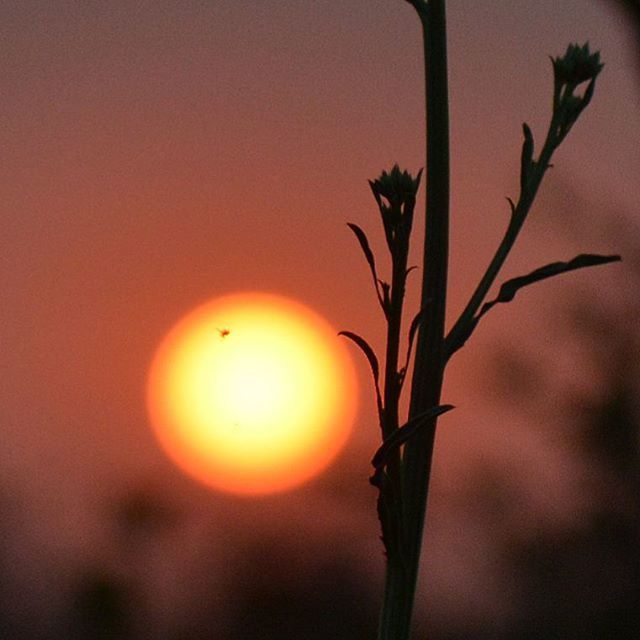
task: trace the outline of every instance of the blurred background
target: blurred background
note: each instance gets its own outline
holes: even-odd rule
[[[236,290],[268,290],[302,301],[339,328],[356,330],[380,348],[384,331],[366,268],[345,221],[361,225],[382,257],[383,236],[366,180],[396,162],[414,172],[423,165],[423,92],[420,28],[412,8],[402,0],[239,2],[228,1],[25,0],[0,4],[2,190],[0,454],[0,637],[15,639],[369,639],[375,637],[384,566],[368,462],[379,441],[367,367],[354,352],[361,383],[359,417],[347,449],[327,472],[296,491],[253,500],[215,493],[184,476],[164,456],[153,438],[145,411],[144,382],[154,348],[177,319],[204,300]],[[562,54],[570,42],[589,42],[605,62],[594,100],[557,154],[518,246],[508,262],[502,280],[582,252],[621,253],[623,263],[571,274],[527,289],[510,305],[494,309],[450,366],[443,398],[458,408],[442,419],[438,437],[419,595],[417,638],[482,640],[637,638],[640,634],[640,342],[639,125],[638,3],[599,0],[448,2],[452,135],[452,239],[449,324],[459,313],[501,236],[509,212],[505,197],[517,195],[522,120],[527,120],[541,143],[551,106],[552,72],[548,57]],[[419,257],[423,224],[417,224],[414,255]],[[413,275],[413,305],[421,275]]]

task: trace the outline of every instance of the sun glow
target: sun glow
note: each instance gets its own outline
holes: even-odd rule
[[[357,385],[350,357],[334,330],[320,317],[302,305],[279,296],[257,293],[240,293],[216,299],[197,308],[182,319],[162,341],[153,360],[148,381],[148,405],[152,424],[159,441],[169,456],[185,471],[212,487],[237,493],[258,494],[282,491],[298,485],[317,474],[333,460],[347,440],[356,412]]]

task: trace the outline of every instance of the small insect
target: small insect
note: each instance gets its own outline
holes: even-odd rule
[[[219,332],[221,339],[223,339],[227,337],[230,333],[230,330],[227,328],[221,328],[223,329],[217,328],[218,333]]]

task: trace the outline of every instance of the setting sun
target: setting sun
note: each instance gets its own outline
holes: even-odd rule
[[[148,384],[148,403],[152,425],[159,441],[168,455],[186,472],[214,488],[244,494],[265,494],[289,489],[314,476],[329,464],[345,444],[355,416],[357,388],[350,357],[331,326],[303,305],[278,296],[258,293],[239,293],[212,300],[189,313],[174,326],[159,346],[152,363]]]

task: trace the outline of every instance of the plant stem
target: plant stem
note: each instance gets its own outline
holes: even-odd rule
[[[423,29],[426,84],[426,129],[427,199],[421,307],[426,309],[425,317],[418,334],[411,393],[409,419],[439,404],[443,377],[444,329],[447,281],[449,219],[449,143],[445,0],[429,0],[428,7],[424,0],[409,0],[419,15]],[[402,464],[403,513],[401,551],[398,557],[388,557],[385,593],[379,633],[380,640],[405,640],[409,638],[419,563],[436,423],[436,418],[405,445]]]
[[[382,422],[384,439],[398,430],[399,422],[400,379],[398,373],[398,364],[402,323],[403,300],[404,301],[409,236],[407,231],[407,235],[396,236],[394,242],[392,276],[388,314],[388,322],[385,376],[384,385],[384,405]],[[399,449],[390,455],[387,465],[388,489],[378,498],[388,502],[385,508],[390,515],[388,522],[393,528],[384,538],[390,556],[399,557],[401,553],[402,512],[403,508],[401,466]]]
[[[394,256],[392,268],[392,279],[388,320],[387,342],[385,363],[384,414],[384,437],[386,438],[399,428],[399,408],[400,384],[398,374],[398,366],[402,320],[403,303],[405,292],[405,286],[407,262],[407,249],[408,239],[399,240],[405,245],[399,250],[400,261]]]
[[[464,310],[446,337],[444,333],[446,304],[449,239],[449,143],[447,60],[445,0],[406,0],[416,11],[422,24],[424,48],[426,103],[426,160],[427,196],[421,308],[410,329],[410,352],[415,328],[419,326],[413,374],[408,421],[399,428],[398,398],[401,387],[397,377],[398,346],[406,261],[401,271],[394,271],[392,302],[384,307],[388,322],[387,361],[383,418],[383,443],[372,461],[376,471],[371,482],[379,488],[378,508],[387,555],[385,591],[378,640],[410,640],[411,628],[438,415],[453,407],[439,404],[445,367],[452,353],[462,346],[484,314],[497,303],[510,301],[519,288],[566,271],[616,260],[618,256],[581,255],[568,262],[554,263],[504,283],[497,298],[482,305],[522,228],[555,151],[592,98],[596,79],[602,68],[598,52],[591,54],[588,46],[570,45],[564,57],[552,59],[554,70],[554,91],[553,112],[547,135],[538,159],[534,159],[534,139],[529,125],[523,124],[524,138],[521,155],[520,195],[516,204],[509,200],[512,210],[507,230],[487,269]],[[393,202],[399,197],[385,184],[383,190],[377,181],[372,186],[384,220],[389,216],[389,206],[381,204],[381,195]],[[377,381],[377,363],[367,344],[365,349]],[[590,81],[582,96],[573,94],[577,87]],[[388,242],[391,249],[393,235],[385,222]],[[373,265],[369,249],[365,246],[368,262]],[[389,285],[381,283],[386,298]],[[417,189],[419,180],[412,184]]]
[[[561,142],[555,137],[554,132],[557,126],[557,113],[554,112],[546,139],[538,161],[531,164],[531,177],[523,184],[517,204],[512,206],[511,217],[504,236],[483,276],[462,313],[447,336],[446,342],[450,347],[445,354],[445,364],[454,351],[462,346],[463,336],[474,318],[496,278],[511,250],[514,245],[528,215],[548,167],[554,150]]]

